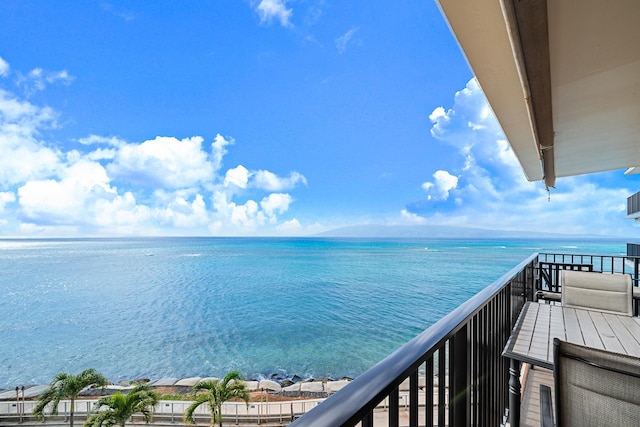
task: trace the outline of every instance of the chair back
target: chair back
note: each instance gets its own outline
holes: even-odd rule
[[[561,294],[562,305],[568,307],[599,310],[600,311],[618,314],[632,315],[632,302],[633,298],[631,276],[627,274],[598,273],[567,270],[563,270],[561,274],[562,287]]]
[[[554,374],[556,409],[556,427],[627,426],[640,426],[640,362],[639,358],[569,343],[554,338]]]

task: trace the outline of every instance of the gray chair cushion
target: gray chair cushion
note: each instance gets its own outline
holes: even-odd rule
[[[590,309],[619,314],[632,315],[632,285],[630,275],[586,272],[565,270],[561,272],[562,288],[562,305],[568,307]]]
[[[557,425],[566,427],[617,426],[636,427],[640,425],[640,362],[639,358],[586,347],[561,341],[554,339],[554,377],[556,396],[556,415]]]

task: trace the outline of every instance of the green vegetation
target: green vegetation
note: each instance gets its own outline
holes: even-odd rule
[[[160,398],[159,393],[154,390],[147,384],[139,384],[127,393],[117,392],[112,395],[103,397],[96,402],[93,413],[84,424],[85,427],[109,427],[117,425],[124,427],[127,420],[135,413],[141,413],[148,424],[151,420],[153,406],[157,404]]]
[[[248,405],[250,397],[246,385],[242,379],[242,374],[238,371],[230,371],[222,380],[202,381],[196,384],[193,388],[195,395],[195,402],[188,407],[185,412],[184,417],[185,422],[191,424],[195,423],[193,416],[195,410],[202,404],[207,403],[209,409],[211,414],[211,426],[214,427],[216,422],[222,427],[222,404],[234,398],[239,398],[245,401]]]
[[[69,426],[73,427],[75,401],[82,390],[92,385],[103,387],[109,383],[106,378],[93,369],[87,369],[76,376],[65,373],[61,373],[55,376],[49,386],[42,394],[39,398],[32,414],[43,421],[45,416],[44,412],[48,405],[51,405],[50,415],[57,415],[60,401],[66,399],[70,399],[69,420]]]

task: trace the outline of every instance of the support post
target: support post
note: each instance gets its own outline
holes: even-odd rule
[[[520,369],[520,362],[511,358],[509,371],[510,375],[509,386],[509,415],[510,425],[513,427],[519,427],[520,422],[521,396]]]

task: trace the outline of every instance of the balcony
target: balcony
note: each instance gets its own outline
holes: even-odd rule
[[[626,219],[633,219],[637,220],[640,219],[640,191],[627,198],[627,214]]]
[[[509,385],[509,362],[501,355],[520,312],[526,301],[535,300],[537,290],[561,291],[557,273],[563,269],[570,269],[631,274],[634,287],[638,287],[638,266],[640,259],[636,257],[559,254],[542,253],[533,255],[409,342],[357,378],[349,385],[295,421],[292,426],[298,427],[323,426],[446,426],[505,426],[508,417]],[[634,299],[634,314],[638,315],[638,301]]]

